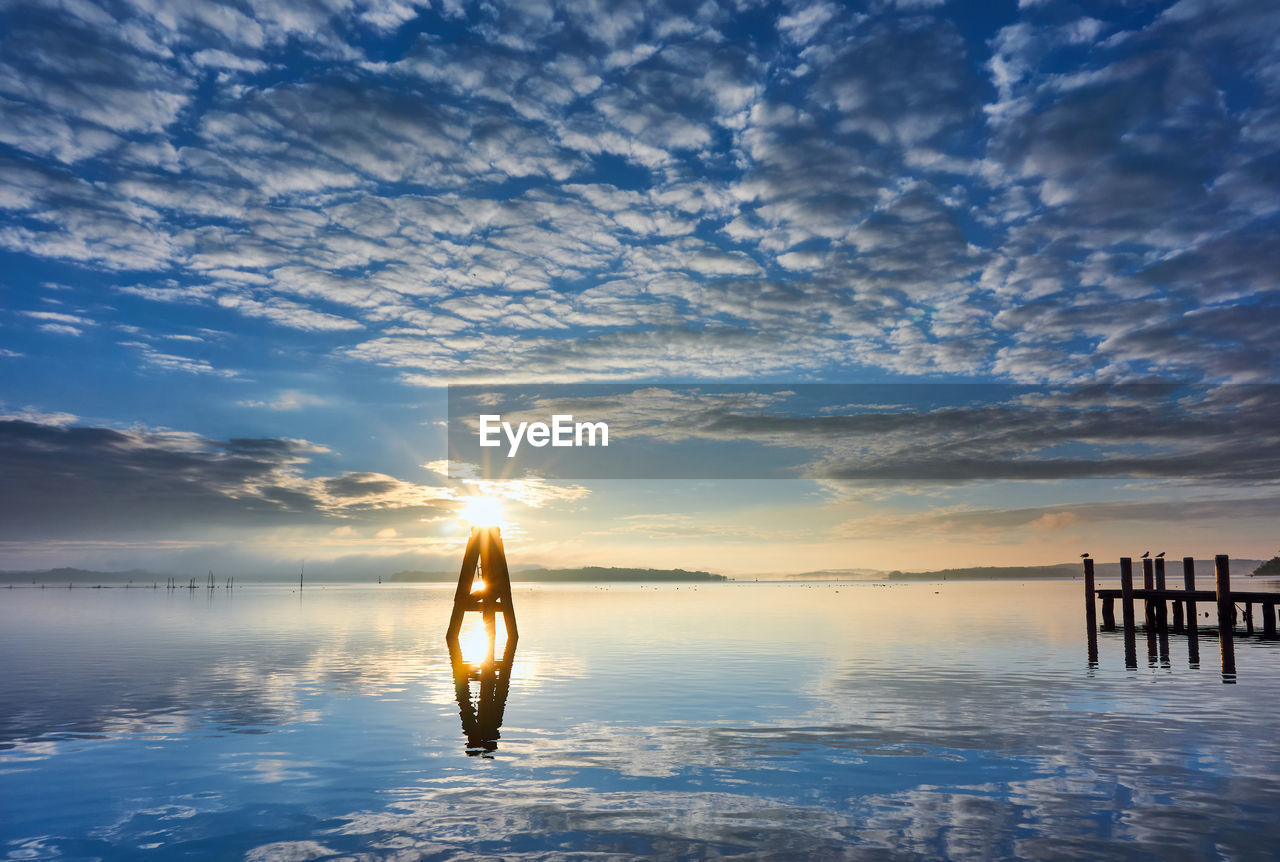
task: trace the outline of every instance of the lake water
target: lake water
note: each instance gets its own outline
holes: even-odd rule
[[[443,638],[453,594],[449,585],[245,587],[234,590],[0,590],[0,852],[13,859],[356,860],[678,858],[876,859],[999,858],[1271,859],[1280,840],[1280,643],[1239,639],[1236,684],[1223,685],[1214,636],[1201,637],[1201,666],[1189,666],[1185,637],[1171,636],[1167,662],[1148,662],[1141,634],[1139,669],[1126,671],[1121,634],[1102,634],[1097,668],[1087,662],[1081,583],[730,584],[639,586],[515,586],[520,635],[505,685],[455,678]]]

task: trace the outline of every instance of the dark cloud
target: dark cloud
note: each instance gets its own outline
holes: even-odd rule
[[[188,536],[225,528],[320,527],[444,516],[454,509],[449,495],[444,489],[415,486],[382,474],[358,473],[329,478],[306,478],[301,471],[312,456],[327,450],[301,440],[275,439],[212,440],[181,432],[56,426],[21,420],[0,420],[0,471],[7,479],[0,511],[4,539],[33,541],[61,537],[95,539],[134,536]]]
[[[451,391],[451,447],[462,452],[475,445],[475,414],[498,412],[509,422],[543,421],[556,412],[608,422],[612,437],[611,461],[562,458],[545,466],[556,475],[633,476],[637,462],[656,472],[675,462],[690,476],[740,477],[802,476],[848,486],[904,488],[1023,481],[1044,482],[1076,479],[1155,480],[1172,485],[1262,486],[1280,481],[1280,403],[1275,386],[1219,386],[1130,385],[1055,389],[996,385],[931,387],[906,385],[712,386],[614,388],[604,393],[573,385],[531,391],[525,387],[459,389]],[[498,401],[467,402],[468,393],[488,393]],[[543,468],[539,453],[530,449],[523,457]],[[525,465],[519,455],[508,467]]]
[[[377,474],[363,473],[350,473],[340,477],[328,480],[324,484],[325,489],[336,497],[353,498],[382,494],[397,489],[397,483]]]

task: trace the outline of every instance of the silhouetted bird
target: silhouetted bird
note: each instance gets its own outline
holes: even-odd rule
[[[1085,552],[1080,555],[1081,558],[1087,558],[1090,556],[1089,552]]]
[[[1164,558],[1166,552],[1162,551],[1155,556],[1158,558]]]
[[[1141,556],[1142,559],[1146,559],[1149,558],[1150,553],[1151,552],[1147,551]]]

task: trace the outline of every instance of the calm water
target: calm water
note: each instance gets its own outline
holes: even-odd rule
[[[1242,640],[1237,644],[1238,685],[1223,685],[1214,637],[1201,638],[1202,667],[1188,667],[1185,638],[1171,636],[1168,666],[1149,662],[1139,637],[1140,668],[1125,671],[1121,635],[1102,635],[1098,668],[1087,664],[1080,582],[1014,584],[593,586],[516,587],[521,635],[503,704],[500,685],[486,687],[490,702],[461,706],[443,635],[452,594],[448,585],[208,590],[0,590],[0,851],[15,859],[574,859],[601,858],[1270,858],[1280,839],[1280,644]],[[482,731],[501,711],[500,739]],[[479,700],[482,684],[463,679],[464,692]]]

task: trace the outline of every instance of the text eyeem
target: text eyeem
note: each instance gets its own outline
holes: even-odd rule
[[[501,414],[480,414],[479,435],[481,447],[497,447],[503,444],[500,436],[505,436],[508,443],[508,458],[514,457],[522,442],[538,448],[548,445],[555,447],[567,447],[596,446],[598,433],[601,447],[608,447],[608,425],[604,422],[574,422],[572,414],[558,414],[552,416],[550,425],[543,422],[521,422],[516,426],[502,420]]]

